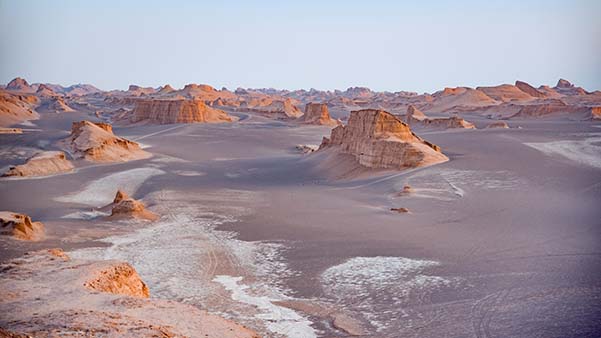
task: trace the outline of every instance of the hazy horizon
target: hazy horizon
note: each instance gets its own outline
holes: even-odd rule
[[[89,83],[103,90],[126,89],[129,84],[157,87],[168,83],[178,89],[189,83],[205,83],[218,88],[254,88],[343,90],[349,87],[364,86],[377,91],[397,91],[434,92],[445,87],[497,85],[522,80],[537,86],[542,84],[555,85],[560,77],[591,91],[601,89],[601,26],[596,17],[601,9],[601,3],[593,1],[514,1],[482,4],[474,1],[431,1],[426,4],[400,4],[389,1],[376,1],[372,3],[307,1],[302,4],[282,4],[272,1],[263,1],[254,5],[233,1],[217,3],[176,2],[163,9],[162,2],[98,3],[24,1],[14,2],[0,0],[0,34],[4,48],[0,52],[0,82],[7,83],[15,77],[22,77],[30,82],[55,83],[66,86],[78,83]]]

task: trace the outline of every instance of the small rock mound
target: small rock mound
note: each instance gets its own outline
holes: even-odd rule
[[[401,207],[397,208],[392,208],[389,210],[399,213],[409,213],[409,209],[408,209],[404,207]]]
[[[414,193],[414,191],[412,187],[408,185],[405,185],[402,190],[402,191],[398,193],[401,196],[410,195],[408,194]]]
[[[129,296],[145,298],[149,298],[149,290],[146,284],[141,279],[137,272],[130,264],[123,262],[116,262],[118,263],[108,264],[103,268],[96,271],[96,277],[85,282],[84,286],[92,290],[116,294],[120,294]]]
[[[44,225],[40,222],[33,222],[29,216],[8,211],[0,211],[0,235],[7,235],[17,239],[31,241],[36,241],[41,240],[44,236]]]
[[[301,153],[306,154],[312,153],[318,149],[318,146],[308,145],[296,145],[295,149]]]
[[[109,205],[111,208],[111,214],[109,217],[114,219],[117,218],[137,218],[151,220],[157,220],[159,216],[145,209],[145,207],[143,203],[134,199],[130,197],[124,192],[119,189],[111,205]]]
[[[35,155],[27,160],[25,164],[19,165],[12,167],[5,173],[1,176],[7,177],[12,176],[24,177],[41,176],[45,176],[73,171],[74,165],[68,160],[63,152],[59,151],[47,151]]]
[[[114,135],[110,124],[104,123],[95,123],[87,121],[73,122],[72,127],[71,135],[66,141],[68,146],[74,154],[80,158],[96,162],[122,162],[146,158],[152,156],[148,153],[143,151],[137,143]]]

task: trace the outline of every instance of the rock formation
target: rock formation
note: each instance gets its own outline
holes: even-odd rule
[[[116,195],[112,203],[104,208],[111,208],[111,215],[108,217],[112,219],[129,218],[137,218],[151,220],[157,220],[159,216],[145,209],[145,207],[143,203],[134,199],[130,197],[122,190],[118,190]]]
[[[278,119],[294,119],[298,118],[304,113],[293,103],[291,99],[277,100],[279,99],[274,100],[267,98],[263,98],[261,99],[256,99],[249,102],[245,101],[240,105],[240,111],[247,111],[259,113],[266,117]]]
[[[46,337],[98,336],[107,337],[211,337],[234,338],[259,338],[256,333],[231,321],[209,313],[194,306],[168,300],[149,298],[149,289],[132,266],[122,261],[99,261],[79,259],[70,259],[60,248],[27,253],[24,257],[7,261],[0,266],[0,312],[0,327],[9,332],[17,332],[25,336]]]
[[[508,129],[509,127],[507,123],[503,121],[497,121],[489,124],[486,128],[488,129],[493,128],[497,128]]]
[[[39,103],[38,98],[32,95],[21,95],[10,93],[0,89],[0,127],[8,127],[15,124],[21,123],[28,120],[34,120],[39,118],[39,114],[34,109]]]
[[[519,80],[515,82],[515,86],[522,91],[533,97],[540,98],[542,98],[546,96],[545,94],[533,87],[529,84],[525,82]]]
[[[511,85],[507,84],[502,85],[489,87],[477,87],[476,90],[481,91],[493,99],[499,101],[503,102],[514,101],[526,101],[531,100],[534,98],[526,92],[522,91],[516,86]]]
[[[557,92],[563,95],[573,96],[582,95],[586,95],[589,93],[581,87],[577,87],[573,84],[567,80],[563,79],[559,79],[557,84],[553,89]]]
[[[329,148],[347,154],[353,155],[357,162],[365,167],[372,168],[399,169],[424,166],[447,161],[447,157],[440,152],[440,148],[422,139],[413,133],[409,126],[390,113],[380,110],[366,109],[368,110],[352,111],[347,126],[339,126],[333,129],[329,139],[324,137],[320,150]]]
[[[62,97],[55,97],[49,105],[50,109],[55,111],[56,112],[73,112],[76,111],[67,105]]]
[[[327,105],[322,103],[308,103],[305,107],[305,111],[303,116],[301,118],[302,122],[307,124],[324,125],[334,126],[339,124],[339,122],[331,118],[329,114]]]
[[[71,135],[64,142],[74,156],[95,162],[122,162],[146,158],[152,155],[142,150],[137,143],[114,135],[110,124],[102,123],[95,123],[87,121],[82,121],[72,123]]]
[[[35,92],[34,88],[32,88],[26,80],[22,78],[18,77],[9,82],[6,87],[7,90],[21,92],[26,93],[30,93]]]
[[[548,99],[538,103],[521,106],[518,112],[509,118],[513,118],[522,117],[522,118],[545,117],[562,114],[567,116],[571,115],[573,116],[580,115],[580,119],[586,120],[592,118],[594,107],[580,106],[566,104],[562,99]]]
[[[397,208],[392,208],[389,210],[399,213],[409,213],[409,209],[408,209],[404,207],[401,207]]]
[[[299,152],[303,154],[308,154],[313,152],[317,150],[318,148],[318,146],[309,145],[299,144],[300,145],[296,145],[295,149]]]
[[[136,101],[131,120],[132,123],[144,121],[153,124],[195,123],[209,123],[232,122],[233,118],[223,111],[209,107],[202,100],[173,100],[152,99],[148,100],[140,100]]]
[[[44,225],[40,222],[33,222],[29,216],[8,211],[0,211],[0,235],[6,235],[20,240],[37,241],[44,237]]]
[[[409,105],[407,109],[406,118],[406,123],[413,127],[419,126],[424,127],[428,127],[446,129],[460,128],[467,129],[475,129],[475,125],[457,116],[446,117],[442,118],[429,118],[422,112],[416,108],[412,105]]]
[[[115,263],[107,264],[104,268],[101,268],[94,271],[94,275],[84,283],[84,286],[92,290],[135,297],[148,298],[149,296],[149,290],[146,284],[141,279],[137,272],[130,264],[123,262],[119,262]]]
[[[27,160],[26,163],[12,167],[5,173],[1,176],[17,176],[21,177],[40,176],[45,176],[72,171],[74,167],[70,161],[66,159],[65,154],[60,151],[46,151],[37,154]]]

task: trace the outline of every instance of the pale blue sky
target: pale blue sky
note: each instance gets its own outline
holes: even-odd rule
[[[31,82],[48,82],[66,85],[74,83],[91,83],[102,89],[123,89],[132,84],[155,87],[167,83],[179,88],[188,83],[205,83],[218,87],[252,87],[344,89],[350,86],[367,86],[375,90],[432,92],[447,86],[470,86],[512,83],[518,78],[534,85],[555,84],[560,76],[590,90],[601,89],[601,1],[592,0],[452,1],[421,1],[413,3],[401,1],[236,1],[58,1],[0,0],[0,82],[5,83],[19,75]]]

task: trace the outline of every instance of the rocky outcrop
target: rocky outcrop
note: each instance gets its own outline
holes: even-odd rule
[[[129,264],[124,262],[118,262],[116,263],[106,264],[106,266],[94,271],[94,275],[84,283],[84,286],[92,290],[109,293],[125,295],[134,297],[149,298],[149,289],[146,284],[142,281],[136,270]]]
[[[563,95],[573,96],[582,95],[586,95],[589,93],[581,87],[577,87],[569,81],[564,79],[559,79],[557,84],[553,89],[557,92]]]
[[[22,177],[41,176],[45,176],[68,172],[72,171],[74,167],[70,161],[66,159],[66,157],[64,153],[60,151],[46,151],[37,154],[27,160],[26,163],[12,167],[1,176],[15,176]]]
[[[29,216],[8,211],[0,211],[0,235],[10,236],[16,239],[30,241],[37,241],[43,239],[44,235],[44,225],[40,222],[33,222]]]
[[[499,128],[504,129],[508,129],[509,127],[507,123],[503,121],[497,121],[489,124],[486,128],[489,129]]]
[[[145,205],[141,202],[130,197],[122,190],[118,190],[116,195],[112,203],[104,208],[111,209],[111,215],[108,217],[112,219],[132,218],[136,218],[150,220],[157,220],[159,216],[145,209]]]
[[[458,87],[456,88],[447,88],[432,95],[432,99],[423,109],[429,112],[436,113],[455,111],[471,110],[483,107],[496,105],[500,103],[489,96],[482,91],[466,87]]]
[[[460,128],[465,129],[475,129],[475,125],[472,123],[464,120],[464,119],[457,116],[454,116],[442,118],[429,118],[422,112],[416,108],[412,105],[409,105],[407,110],[406,117],[406,123],[414,127],[418,126],[423,127],[446,129]]]
[[[196,123],[211,123],[232,122],[234,119],[225,112],[208,106],[202,100],[174,100],[150,99],[148,100],[140,100],[136,101],[134,110],[131,118],[131,122],[139,122],[143,121],[153,124]]]
[[[102,123],[95,123],[87,121],[73,122],[70,137],[63,142],[75,157],[95,162],[122,162],[146,158],[152,155],[141,149],[137,143],[114,135],[110,124]]]
[[[231,321],[209,313],[194,306],[168,300],[149,298],[149,289],[132,266],[122,261],[101,261],[70,258],[59,248],[28,253],[23,257],[7,261],[0,266],[0,312],[0,327],[9,332],[18,332],[26,336],[45,337],[99,336],[106,337],[211,337],[234,338],[258,338],[256,333]]]
[[[28,120],[34,120],[39,118],[39,114],[34,109],[39,103],[39,99],[32,95],[21,95],[10,93],[0,89],[0,127],[8,127],[15,124],[21,123]]]
[[[74,112],[75,110],[71,108],[71,107],[67,105],[62,97],[54,97],[49,105],[49,109],[53,110],[56,112]]]
[[[447,161],[447,157],[441,152],[439,147],[422,139],[413,133],[409,126],[390,113],[380,110],[366,109],[368,110],[352,111],[347,126],[339,126],[333,129],[329,139],[325,137],[319,149],[333,149],[341,153],[353,155],[356,161],[364,167],[373,168],[400,169],[424,166]]]
[[[331,118],[329,114],[327,105],[322,103],[308,103],[305,107],[305,112],[301,118],[302,122],[307,124],[322,125],[334,126],[340,124],[339,122]]]
[[[262,100],[258,99],[243,102],[238,109],[240,111],[255,112],[267,117],[277,119],[295,119],[303,115],[302,111],[293,103],[291,99],[278,100],[274,100],[267,98],[263,98]],[[267,101],[267,104],[263,104]]]
[[[545,97],[546,95],[529,84],[525,82],[519,80],[515,82],[515,86],[519,89],[532,97],[541,98]]]
[[[539,103],[527,105],[523,105],[516,114],[509,117],[512,118],[516,118],[520,117],[523,118],[546,117],[557,115],[578,116],[578,118],[584,120],[592,118],[594,108],[584,106],[570,105],[559,99],[549,99]]]
[[[6,87],[7,90],[21,92],[26,93],[30,93],[35,92],[34,88],[31,86],[29,84],[25,79],[18,77],[9,82]]]
[[[512,85],[506,84],[501,85],[489,87],[478,87],[475,89],[484,93],[488,96],[495,100],[503,102],[516,101],[525,101],[532,100],[533,97],[526,92],[522,91],[517,87]]]

